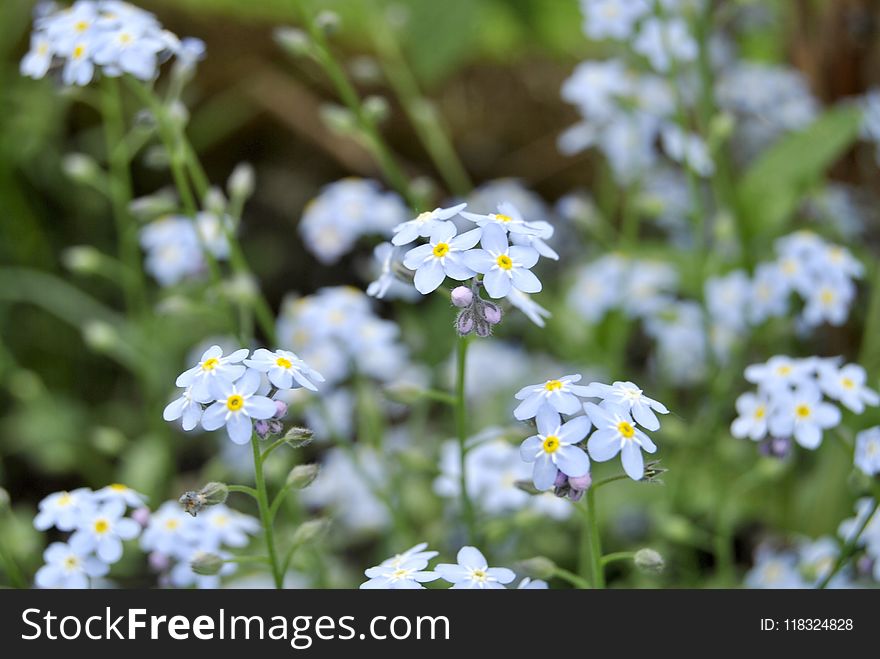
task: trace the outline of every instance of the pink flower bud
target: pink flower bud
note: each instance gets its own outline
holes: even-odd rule
[[[471,333],[474,329],[474,319],[473,314],[469,311],[462,311],[459,315],[456,321],[456,330],[460,336],[465,336]]]
[[[281,400],[275,400],[276,410],[273,418],[279,419],[284,417],[287,413],[288,409],[288,404]]]
[[[465,308],[471,305],[473,301],[473,293],[470,288],[463,286],[459,286],[451,291],[451,300],[454,306],[461,308]]]
[[[140,507],[132,512],[132,519],[138,523],[141,527],[145,528],[149,524],[151,513],[148,507]]]
[[[500,307],[493,303],[483,301],[482,314],[485,320],[491,325],[496,325],[500,323],[502,319],[502,311]]]
[[[569,477],[568,479],[569,485],[573,490],[584,491],[590,488],[592,481],[591,474],[588,472],[582,476],[576,477]]]

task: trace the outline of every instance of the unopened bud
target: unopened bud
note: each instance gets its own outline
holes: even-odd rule
[[[314,45],[311,39],[307,33],[301,29],[289,27],[283,27],[275,30],[274,35],[276,43],[289,53],[296,56],[309,56],[313,54],[314,50]]]
[[[500,307],[494,303],[486,301],[481,301],[481,311],[483,317],[489,325],[496,325],[500,323],[502,319],[502,311]]]
[[[569,486],[573,489],[584,491],[590,488],[592,481],[591,475],[588,471],[585,475],[576,477],[569,477],[568,480]]]
[[[8,492],[4,487],[0,487],[0,514],[4,513],[8,511],[10,507],[10,496]]]
[[[170,121],[181,128],[185,127],[188,123],[190,118],[190,114],[188,109],[184,103],[178,100],[174,100],[167,108],[167,116]]]
[[[73,246],[62,251],[62,261],[66,268],[75,273],[88,274],[96,272],[100,266],[101,256],[100,252],[92,246]]]
[[[321,106],[319,110],[320,115],[323,121],[328,128],[335,133],[342,135],[350,135],[358,129],[358,121],[354,114],[346,108],[333,104],[328,103]]]
[[[174,213],[177,209],[178,202],[175,193],[169,189],[164,189],[149,195],[134,199],[129,203],[129,211],[141,220],[150,220],[162,215],[170,214]]]
[[[304,465],[297,465],[290,471],[286,480],[287,484],[293,488],[298,489],[305,489],[315,480],[319,473],[319,468],[317,464],[308,464]]]
[[[101,352],[112,349],[119,344],[119,335],[115,327],[106,322],[100,321],[89,321],[84,326],[82,330],[83,338],[86,344],[94,350]]]
[[[390,112],[388,101],[384,97],[372,95],[366,98],[362,105],[363,112],[375,123],[381,123],[386,120]]]
[[[636,552],[634,558],[634,562],[637,568],[645,572],[654,573],[661,573],[665,567],[665,563],[661,555],[653,549],[648,548],[644,548]]]
[[[285,442],[294,448],[304,447],[313,441],[313,433],[310,429],[303,427],[293,427],[285,434],[284,438]]]
[[[315,19],[315,25],[326,34],[333,34],[338,30],[341,23],[339,15],[335,12],[327,10],[319,12]]]
[[[194,556],[190,563],[192,570],[197,574],[204,576],[212,576],[218,574],[224,565],[224,559],[220,556],[216,554],[208,552],[197,552]]]
[[[544,579],[548,579],[553,577],[557,570],[556,564],[551,560],[543,556],[537,556],[523,561],[519,563],[519,571],[533,578]]]
[[[226,216],[227,199],[219,187],[213,186],[206,191],[202,201],[204,209],[218,218],[224,218],[223,221],[227,221]],[[222,233],[222,223],[221,225],[221,235]],[[218,224],[221,222],[217,220]]]
[[[274,419],[262,420],[258,420],[254,422],[254,430],[260,439],[266,439],[271,436],[280,434],[283,429],[283,425],[279,420],[272,418]]]
[[[474,298],[472,290],[468,287],[464,286],[459,286],[451,291],[451,300],[453,305],[459,308],[465,308],[470,306]]]
[[[273,418],[280,419],[287,415],[288,409],[288,404],[282,400],[275,400],[276,411]]]
[[[301,524],[296,530],[293,536],[292,541],[295,546],[303,545],[312,541],[324,533],[329,527],[329,520],[321,519],[309,520]]]
[[[248,163],[241,163],[235,167],[231,174],[227,183],[228,192],[230,197],[246,199],[252,195],[255,187],[255,175],[253,166]]]
[[[195,517],[203,508],[224,503],[228,496],[228,485],[218,482],[210,482],[204,486],[198,491],[189,491],[184,493],[178,500],[185,512]]]
[[[148,561],[150,568],[156,572],[162,572],[168,569],[171,564],[170,557],[162,552],[154,551],[149,554]]]
[[[478,319],[475,323],[474,330],[476,335],[481,338],[485,338],[491,336],[492,332],[492,325],[487,322]]]
[[[132,519],[137,523],[143,528],[146,528],[149,524],[151,516],[151,512],[149,508],[145,506],[133,510],[132,515]]]
[[[467,336],[469,334],[474,331],[474,327],[475,325],[473,312],[469,309],[460,312],[456,320],[456,330],[461,337]]]
[[[95,160],[90,156],[79,153],[71,153],[64,157],[61,164],[64,172],[68,177],[77,182],[94,183],[100,174],[100,168]]]

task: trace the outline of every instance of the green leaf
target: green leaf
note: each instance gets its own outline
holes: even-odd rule
[[[753,238],[772,238],[786,231],[788,222],[806,193],[819,182],[825,171],[839,159],[858,137],[862,113],[856,108],[847,106],[829,110],[806,129],[782,138],[759,158],[743,176],[738,191],[740,210]]]

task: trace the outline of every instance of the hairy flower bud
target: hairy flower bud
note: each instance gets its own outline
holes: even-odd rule
[[[644,572],[653,573],[661,573],[665,567],[665,562],[661,555],[653,549],[648,548],[644,548],[635,553],[634,562],[637,568]]]
[[[317,477],[320,471],[317,464],[296,465],[289,473],[286,481],[288,485],[296,489],[304,489],[310,485]]]
[[[201,488],[198,492],[194,491],[190,491],[186,492],[178,499],[185,512],[195,517],[205,507],[221,504],[225,502],[228,496],[228,486],[223,483],[217,482],[210,482]]]
[[[228,193],[231,198],[247,199],[253,194],[255,186],[255,175],[253,166],[248,163],[240,163],[235,168],[228,179],[227,186]]]
[[[519,562],[519,571],[531,577],[541,579],[548,579],[553,577],[556,572],[557,568],[556,564],[551,560],[543,556],[538,556]]]
[[[474,331],[475,322],[474,321],[474,316],[470,309],[466,309],[459,313],[455,324],[456,330],[461,337],[466,336]]]
[[[306,544],[312,541],[322,534],[329,526],[329,520],[321,519],[307,520],[299,526],[294,533],[292,541],[295,546]]]
[[[280,27],[275,30],[274,37],[279,46],[289,53],[296,56],[311,56],[314,52],[314,43],[307,33],[301,29],[289,27]]]
[[[190,563],[192,570],[197,574],[204,576],[212,576],[218,574],[224,565],[224,559],[220,556],[214,553],[208,552],[197,552]]]
[[[312,442],[313,438],[313,433],[310,429],[302,427],[293,427],[284,435],[285,442],[293,448],[297,448],[305,446]]]
[[[451,291],[451,301],[454,306],[460,308],[467,308],[472,304],[474,297],[472,290],[468,287],[464,286],[459,286]]]
[[[501,309],[496,303],[485,301],[481,301],[481,314],[488,324],[492,325],[496,325],[501,322],[503,314]]]

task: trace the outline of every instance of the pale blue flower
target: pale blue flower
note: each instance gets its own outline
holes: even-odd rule
[[[533,300],[530,295],[524,293],[516,288],[512,287],[505,297],[510,304],[524,313],[529,320],[539,327],[545,327],[545,319],[551,317],[551,312]]]
[[[653,454],[658,449],[651,439],[640,429],[635,424],[627,408],[611,405],[606,402],[601,407],[593,403],[586,403],[584,407],[596,429],[588,441],[589,457],[598,462],[608,461],[620,453],[624,470],[631,479],[638,481],[644,476],[644,463],[642,451]]]
[[[655,413],[668,414],[668,409],[661,403],[644,395],[642,390],[632,382],[617,381],[610,385],[595,382],[586,386],[586,390],[581,396],[598,398],[629,410],[634,420],[647,430],[654,431],[660,429],[660,423]]]
[[[822,401],[822,394],[813,382],[805,382],[792,392],[781,392],[776,400],[770,422],[770,433],[777,437],[791,436],[803,447],[812,450],[818,448],[822,441],[824,430],[828,430],[838,425],[841,420],[841,412],[835,405]]]
[[[517,586],[517,589],[548,589],[549,587],[547,582],[542,580],[525,577],[521,580]]]
[[[384,564],[364,570],[368,580],[360,585],[360,589],[424,589],[423,583],[434,581],[442,575],[435,572],[425,570],[428,563],[427,559],[411,557],[396,564]]]
[[[279,349],[273,352],[262,348],[256,350],[251,359],[244,359],[244,364],[258,372],[267,373],[270,383],[279,389],[290,389],[298,385],[313,391],[319,390],[313,382],[324,382],[324,377],[313,369],[293,352]]]
[[[20,63],[20,73],[25,76],[35,79],[43,79],[51,66],[54,54],[52,42],[45,33],[38,32],[34,32],[31,37],[30,49]]]
[[[525,420],[535,417],[541,408],[547,406],[559,413],[569,415],[577,413],[581,408],[581,402],[576,396],[585,396],[588,388],[575,384],[580,381],[582,376],[578,374],[573,374],[550,380],[542,384],[530,385],[523,388],[515,395],[516,399],[522,401],[514,411],[514,416],[519,420]]]
[[[651,5],[645,0],[581,0],[581,8],[584,15],[583,30],[587,37],[596,40],[608,39],[623,40],[630,38],[638,21],[651,11]]]
[[[690,32],[687,24],[683,19],[675,18],[665,20],[658,18],[649,18],[642,24],[638,34],[632,45],[634,50],[647,58],[655,70],[662,73],[669,72],[674,62],[681,64],[695,61],[698,55],[698,46]]]
[[[428,561],[438,555],[438,552],[431,550],[425,551],[429,545],[426,541],[418,544],[403,552],[385,560],[379,565],[383,567],[397,567],[409,560],[423,560]]]
[[[857,434],[856,438],[854,462],[855,466],[868,476],[874,476],[880,473],[880,426],[875,426]]]
[[[428,244],[415,247],[406,253],[403,262],[406,267],[415,272],[414,282],[416,289],[424,295],[433,292],[442,284],[446,277],[461,281],[472,278],[475,274],[474,270],[467,265],[463,257],[480,239],[483,230],[475,229],[459,235],[453,222],[444,222],[432,230]]]
[[[536,488],[543,491],[552,488],[559,470],[569,477],[580,477],[588,473],[590,468],[589,458],[584,450],[577,446],[588,434],[591,427],[590,420],[584,416],[578,416],[563,424],[558,413],[548,406],[544,405],[539,409],[536,419],[538,434],[524,440],[520,448],[520,455],[525,462],[534,463],[532,479]]]
[[[248,357],[249,349],[240,349],[224,357],[221,346],[213,345],[203,353],[197,365],[180,374],[175,382],[178,387],[191,387],[191,398],[196,401],[211,400],[219,389],[226,389],[222,385],[232,382],[240,378],[245,373],[246,368],[241,362]]]
[[[276,403],[270,398],[255,394],[261,385],[259,372],[248,369],[237,382],[222,381],[215,383],[216,401],[205,410],[201,421],[203,429],[211,431],[225,426],[229,437],[235,444],[245,444],[250,440],[253,430],[252,420],[262,420],[272,418],[277,410]]]
[[[197,400],[193,395],[193,387],[190,386],[185,388],[178,398],[170,402],[163,410],[163,420],[171,422],[180,419],[182,427],[184,431],[190,431],[197,427],[202,417],[203,409],[203,404],[213,401],[212,397],[205,392],[205,396],[201,400]]]
[[[482,553],[474,547],[466,546],[460,549],[457,556],[458,564],[438,564],[435,569],[439,576],[452,584],[452,589],[505,589],[504,584],[512,582],[515,578],[514,572],[506,568],[490,567]]]
[[[87,555],[73,549],[69,544],[61,542],[54,542],[48,546],[43,555],[45,563],[35,574],[35,584],[38,588],[53,589],[87,589],[90,584],[90,579],[105,576],[109,571],[109,566],[94,556]]]
[[[421,237],[425,238],[431,235],[433,231],[441,226],[445,222],[459,214],[468,204],[463,203],[447,208],[436,208],[432,211],[420,213],[415,219],[396,225],[393,230],[392,244],[396,246],[406,245]]]
[[[490,297],[497,299],[505,296],[514,288],[524,293],[536,293],[542,290],[541,281],[529,270],[538,262],[539,254],[533,247],[509,246],[507,233],[495,223],[488,223],[483,228],[481,242],[482,249],[474,249],[464,254],[463,261],[471,270],[483,274],[483,285]]]
[[[94,494],[94,502],[103,503],[113,501],[121,501],[127,506],[133,508],[139,508],[146,504],[147,496],[125,485],[118,483],[114,483],[98,490]]]
[[[34,527],[41,532],[53,527],[65,532],[74,530],[80,523],[82,519],[90,513],[95,504],[93,493],[89,488],[80,488],[70,491],[63,491],[52,493],[38,503],[38,513],[34,520]]]
[[[116,499],[99,505],[87,515],[82,518],[70,540],[70,547],[75,551],[81,554],[86,554],[94,551],[103,562],[110,564],[117,562],[121,558],[123,551],[122,541],[135,539],[140,533],[141,527],[132,519],[124,517],[126,506],[124,501]]]
[[[880,404],[880,395],[872,389],[866,386],[867,375],[865,369],[856,364],[849,364],[839,367],[835,363],[823,362],[818,369],[819,378],[818,383],[822,390],[829,398],[839,401],[844,407],[857,414],[864,412],[866,405],[874,407]]]
[[[733,437],[740,439],[747,437],[754,441],[758,441],[766,437],[768,430],[768,425],[771,413],[770,401],[763,395],[747,392],[738,397],[735,404],[738,416],[731,424],[731,433]]]

